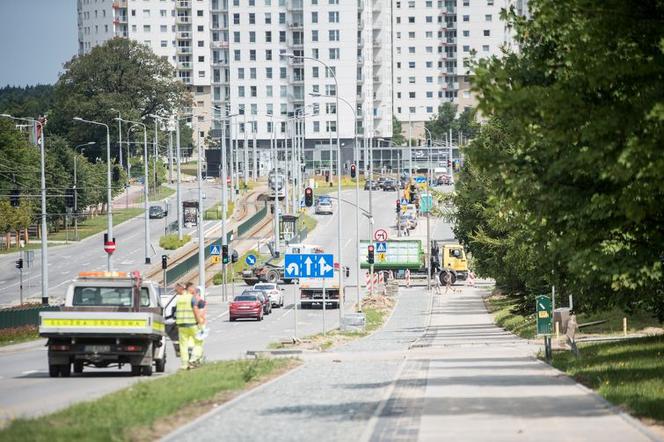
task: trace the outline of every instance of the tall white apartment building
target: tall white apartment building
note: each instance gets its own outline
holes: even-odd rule
[[[268,147],[273,136],[280,139],[288,136],[287,120],[297,113],[305,113],[305,149],[329,145],[329,139],[336,139],[337,132],[347,150],[354,144],[356,122],[359,134],[391,138],[392,92],[391,88],[390,3],[379,0],[184,0],[78,0],[79,52],[83,53],[113,37],[130,38],[149,45],[156,54],[166,58],[175,66],[178,77],[192,90],[196,109],[207,111],[208,117],[199,116],[201,130],[207,132],[210,115],[239,114],[233,121],[232,135],[240,139],[256,137],[259,147]],[[323,64],[312,59],[321,60],[336,74],[336,81]],[[220,123],[217,119],[210,124],[212,128],[219,129]],[[337,110],[336,94],[341,101]],[[289,55],[307,57],[300,60]]]
[[[425,139],[423,125],[435,115],[440,104],[447,102],[457,103],[460,110],[475,103],[470,91],[469,78],[472,74],[469,70],[469,60],[500,55],[502,47],[512,43],[512,32],[500,18],[501,9],[515,5],[520,14],[527,8],[524,0],[392,0],[392,10],[394,111],[396,118],[400,120],[406,137],[412,134],[412,138]]]

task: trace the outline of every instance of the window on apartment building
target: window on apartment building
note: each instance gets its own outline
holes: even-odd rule
[[[137,32],[137,25],[132,25],[132,32]],[[89,27],[88,30],[87,28],[88,32],[87,33],[89,34]]]
[[[396,23],[399,24],[401,23],[401,17],[396,17]]]
[[[104,25],[105,31],[105,33],[108,33],[109,32],[108,25]]]
[[[397,84],[401,84],[402,82],[402,78],[400,77],[398,77],[396,78]]]
[[[198,62],[205,62],[205,56],[198,56]]]
[[[402,95],[402,94],[401,92],[397,92],[397,98],[400,99],[401,99]]]
[[[396,34],[396,38],[399,39],[401,39],[401,32],[397,32]]]
[[[273,132],[272,131],[272,122],[270,121],[268,121],[266,125],[267,131],[269,133]],[[267,114],[270,115],[271,115],[271,113]]]
[[[256,21],[255,17],[255,13],[249,13],[248,18],[249,24],[255,24]]]
[[[425,49],[426,53],[433,53],[433,47],[431,46],[427,46]]]
[[[131,16],[135,17],[136,15],[136,11],[137,10],[133,9],[131,11]]]
[[[197,10],[197,16],[199,17],[203,17],[204,15],[204,11],[202,10]]]
[[[285,67],[280,67],[280,79],[286,79],[287,77],[287,68]]]
[[[409,111],[411,114],[416,113],[416,107],[412,106],[410,108],[409,106]]]
[[[201,71],[203,70],[199,71],[198,72],[198,77],[200,78],[204,78],[205,76],[205,71]]]
[[[485,17],[485,21],[490,22],[492,21],[492,15],[490,14],[486,14]]]
[[[266,96],[269,97],[273,97],[273,86],[269,85],[267,86],[266,87]]]
[[[286,13],[282,12],[280,13],[279,14],[279,24],[285,24],[286,22]]]
[[[272,67],[266,67],[265,70],[265,75],[267,79],[272,79],[273,77],[273,71]]]
[[[245,77],[245,69],[243,68],[238,68],[238,79],[244,79]]]
[[[313,68],[312,66],[312,77],[315,78],[319,78],[319,68],[318,66],[314,66]]]
[[[425,37],[429,39],[433,38],[433,33],[432,31],[428,31],[425,33]]]
[[[464,7],[468,7],[470,4],[470,0],[463,0],[463,5]]]
[[[399,1],[395,2],[395,7],[398,9],[402,8],[401,7],[401,3],[402,2]]]
[[[265,0],[264,2],[265,6],[271,6],[272,3],[271,0]]]
[[[252,79],[256,79],[257,77],[257,69],[252,67],[249,71],[250,77]]]
[[[284,85],[283,85],[281,86],[280,87],[280,98],[286,98],[288,94],[288,87]]]
[[[412,76],[410,76],[408,80],[409,80],[409,84],[415,84],[416,82],[416,77]]]
[[[265,42],[267,43],[271,43],[272,41],[272,32],[270,31],[266,31],[265,34]]]
[[[415,39],[415,37],[416,33],[414,32],[409,32],[408,35],[409,39]]]
[[[252,97],[256,97],[257,95],[257,86],[250,86],[250,96]]]
[[[320,86],[316,84],[317,85],[312,85],[312,92],[316,94],[320,93]]]
[[[336,121],[332,120],[326,122],[326,131],[329,132],[336,132]]]
[[[493,6],[494,4],[494,0],[487,0],[487,6]]]
[[[411,8],[415,8],[415,2],[414,0],[410,0],[408,3],[408,7]]]
[[[233,0],[233,6],[239,6],[239,0]]]
[[[415,47],[409,47],[408,50],[409,53],[413,54],[417,51],[415,51]]]
[[[234,61],[241,61],[241,51],[239,50],[234,50]]]
[[[433,6],[433,2],[431,0],[427,0],[425,3],[425,6],[428,8],[432,8]]]
[[[285,31],[279,31],[279,42],[281,43],[285,43],[287,39],[287,36]]]
[[[204,26],[202,25],[198,25],[197,27],[197,31],[200,32],[204,32]]]
[[[203,40],[199,40],[198,42],[197,40],[197,46],[200,47],[204,47],[204,42]]]
[[[163,48],[167,47],[168,45],[168,41],[166,40],[161,40],[160,42],[160,46]]]
[[[401,114],[402,113],[402,109],[401,107],[397,107],[397,113]]]
[[[313,132],[320,132],[320,121],[313,121]]]
[[[256,103],[254,103],[250,105],[250,111],[252,115],[257,115],[258,111],[258,107]]]
[[[252,61],[256,61],[256,50],[253,50],[253,49],[249,51],[249,60]]]
[[[143,27],[143,31],[147,33],[149,33],[151,30],[151,26],[149,25],[144,25]]]
[[[312,12],[311,15],[311,19],[312,23],[318,23],[318,12]]]
[[[429,83],[433,83],[433,77],[431,76],[427,76],[426,78],[426,82]]]
[[[328,31],[329,41],[339,41],[340,39],[340,31],[338,30],[330,30]]]
[[[273,51],[269,49],[265,51],[265,59],[269,61],[270,60],[272,60],[272,55]]]
[[[408,66],[410,69],[414,69],[416,66],[416,62],[412,61],[410,61],[409,63],[408,61]]]
[[[463,21],[465,22],[469,22],[469,17],[470,19],[469,15],[463,15]]]
[[[334,96],[336,96],[336,86],[334,85],[326,85],[325,89],[326,91],[325,95]]]
[[[150,11],[149,9],[145,9],[141,12],[143,13],[143,17],[146,18],[150,18]],[[96,13],[98,11],[95,11],[95,15]]]
[[[326,113],[329,114],[336,114],[336,103],[326,103]]]
[[[245,87],[243,86],[238,86],[238,96],[241,97],[245,97]]]
[[[463,45],[463,52],[469,52],[470,50],[470,46],[468,45]]]
[[[265,25],[266,24],[272,24],[271,13],[265,13],[264,18]]]
[[[251,43],[255,43],[256,41],[256,33],[254,31],[250,31],[249,34],[249,39]]]
[[[316,59],[320,58],[319,57],[319,49],[317,48],[312,48],[312,57]]]
[[[233,15],[233,24],[239,25],[240,23],[240,14],[236,13],[234,14]]]
[[[427,106],[426,108],[426,112],[430,114],[433,113],[433,107],[431,106]]]
[[[273,113],[273,104],[270,103],[266,105],[266,112],[268,115],[272,115]]]
[[[400,69],[402,64],[401,62],[397,62],[396,65],[397,69]]]
[[[427,61],[426,63],[426,67],[429,68],[433,68],[433,62],[431,61]]]
[[[465,37],[469,37],[470,33],[470,31],[468,30],[464,30],[463,32],[463,36]]]
[[[415,99],[416,97],[416,93],[414,92],[409,92],[409,98],[411,99]]]
[[[312,42],[318,42],[319,40],[319,35],[318,30],[312,30],[311,33],[311,38]]]
[[[339,12],[337,11],[329,11],[328,14],[328,22],[331,23],[338,23],[339,21]]]
[[[336,67],[334,66],[330,66],[328,70],[327,68],[325,71],[326,75],[326,78],[333,78],[336,74]]]
[[[489,52],[490,50],[490,46],[488,45],[483,45],[482,47],[482,51],[485,52]]]
[[[168,10],[162,9],[160,11],[160,16],[162,17],[166,17],[168,16],[167,11]]]
[[[431,16],[426,16],[425,19],[426,23],[433,23],[433,17]]]
[[[483,30],[483,35],[486,36],[490,36],[490,30]]]
[[[338,48],[329,48],[329,58],[332,60],[341,58],[340,57],[340,49]]]
[[[235,43],[239,43],[241,42],[241,38],[240,33],[239,31],[235,31],[234,33],[233,31],[233,40]]]
[[[427,91],[426,93],[426,97],[429,98],[433,98],[433,91]]]
[[[415,22],[415,17],[413,16],[409,16],[408,19],[408,23],[410,24],[414,24]]]
[[[339,0],[328,0],[328,4],[331,5],[337,5],[339,4]]]

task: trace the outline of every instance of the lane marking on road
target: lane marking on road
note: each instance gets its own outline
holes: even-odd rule
[[[28,371],[24,371],[23,370],[22,375],[28,375],[32,374],[37,373],[40,371],[38,370],[26,370]]]

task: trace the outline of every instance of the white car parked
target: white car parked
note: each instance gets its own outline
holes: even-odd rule
[[[279,287],[276,283],[258,283],[253,286],[253,290],[259,290],[265,292],[268,296],[271,303],[273,307],[284,307],[284,302],[283,289]]]

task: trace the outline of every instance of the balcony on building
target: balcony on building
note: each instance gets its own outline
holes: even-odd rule
[[[126,0],[115,0],[112,5],[113,9],[123,9],[128,7],[128,1]]]
[[[176,24],[190,24],[191,22],[191,17],[192,16],[183,14],[184,15],[177,15],[176,18]]]
[[[293,11],[299,11],[303,10],[303,0],[291,0],[288,6],[288,10]]]
[[[189,0],[177,0],[176,3],[176,9],[191,9],[191,1]]]
[[[192,47],[190,46],[177,46],[176,49],[176,53],[179,54],[191,54],[192,52]]]
[[[190,31],[177,31],[176,34],[176,39],[184,40],[188,40],[192,38],[192,32]]]

